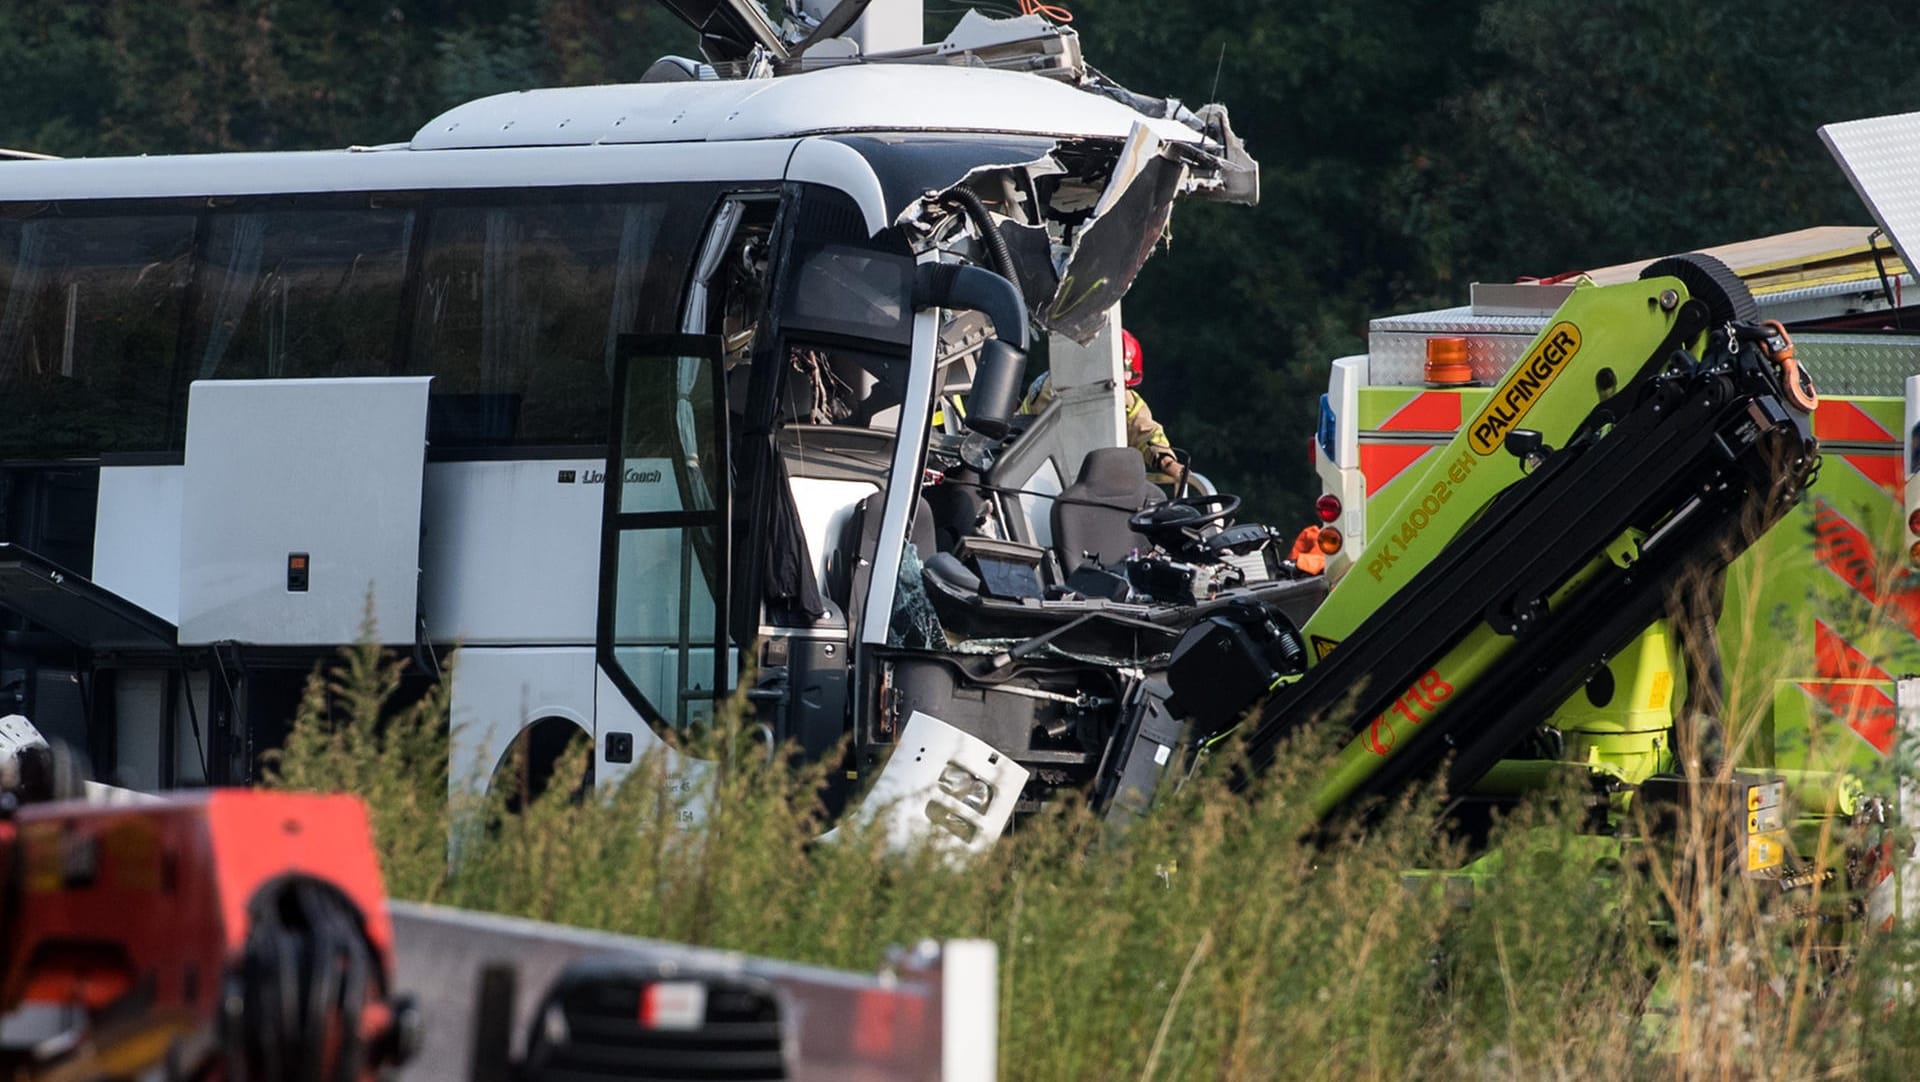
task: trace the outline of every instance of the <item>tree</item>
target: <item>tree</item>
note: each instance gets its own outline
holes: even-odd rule
[[[1498,0],[1485,6],[1479,37],[1498,65],[1489,78],[1441,103],[1398,169],[1408,238],[1424,249],[1425,275],[1437,284],[1593,267],[1820,224],[1867,222],[1867,216],[1815,134],[1820,124],[1911,109],[1920,103],[1920,46],[1905,12],[1889,7],[1850,11],[1845,20],[1818,6],[1770,0],[1745,4],[1671,5],[1648,0],[1603,0],[1575,5]],[[1869,63],[1861,43],[1873,42]]]
[[[0,12],[0,59],[11,75],[0,88],[0,145],[65,155],[309,149],[406,139],[432,115],[474,96],[533,87],[635,79],[659,54],[693,49],[693,35],[666,10],[641,0],[265,0],[106,0],[98,5],[22,0]]]
[[[1284,6],[1241,0],[1211,4],[1142,5],[1090,0],[1073,6],[1087,57],[1136,90],[1229,103],[1236,127],[1262,165],[1262,203],[1256,208],[1189,204],[1175,213],[1171,248],[1149,262],[1125,305],[1125,319],[1142,339],[1151,365],[1146,391],[1176,444],[1193,452],[1196,468],[1249,500],[1249,514],[1279,522],[1305,520],[1317,483],[1309,466],[1309,444],[1330,359],[1363,349],[1365,321],[1404,300],[1417,276],[1421,251],[1394,230],[1389,180],[1435,99],[1470,88],[1477,60],[1467,46],[1475,28],[1473,9],[1413,0],[1332,0]]]
[[[89,152],[97,146],[98,134],[111,101],[110,90],[100,76],[110,57],[100,12],[93,6],[52,0],[17,0],[0,9],[0,69],[8,73],[0,83],[0,147],[63,155]]]

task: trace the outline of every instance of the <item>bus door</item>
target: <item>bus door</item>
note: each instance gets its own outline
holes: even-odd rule
[[[682,327],[714,335],[721,344],[734,487],[727,620],[735,648],[753,652],[739,671],[755,716],[754,734],[769,748],[791,746],[804,759],[833,754],[847,731],[853,635],[887,502],[885,493],[899,454],[900,411],[911,335],[913,261],[906,251],[875,249],[859,209],[845,193],[822,185],[789,184],[779,193],[741,191],[722,200],[695,268]]]
[[[776,738],[811,759],[839,751],[852,719],[856,633],[879,584],[891,594],[892,571],[876,585],[874,578],[888,534],[897,557],[913,492],[896,493],[903,455],[917,463],[925,433],[925,400],[906,410],[912,366],[914,262],[904,251],[888,251],[819,229],[821,215],[808,212],[838,194],[811,189],[802,194],[793,234],[773,295],[771,344],[780,382],[772,396],[768,445],[758,449],[768,483],[754,526],[755,553],[765,553],[761,666],[762,716]],[[825,797],[830,807],[838,798],[837,787]]]
[[[656,730],[695,731],[711,723],[716,702],[730,687],[734,660],[727,641],[731,492],[727,459],[727,418],[719,338],[701,335],[643,336],[622,336],[617,353],[601,549],[602,595],[597,638],[597,662],[630,703]]]

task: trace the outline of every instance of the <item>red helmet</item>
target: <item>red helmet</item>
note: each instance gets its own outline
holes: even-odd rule
[[[1123,329],[1121,334],[1123,359],[1127,371],[1126,386],[1134,387],[1140,384],[1144,378],[1143,353],[1139,341],[1131,332]]]

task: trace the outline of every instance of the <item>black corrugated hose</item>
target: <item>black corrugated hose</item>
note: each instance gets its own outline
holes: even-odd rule
[[[1016,293],[1020,293],[1019,281],[1011,254],[1005,240],[995,226],[988,210],[977,194],[963,186],[957,186],[946,193],[941,202],[958,204],[971,219],[981,234],[998,273],[1014,285]],[[1021,294],[1021,306],[1024,313],[1025,301]]]
[[[387,1049],[364,1047],[361,1026],[366,1007],[386,999],[386,975],[365,930],[363,918],[352,901],[336,887],[320,879],[295,875],[273,880],[258,890],[248,905],[250,925],[241,961],[227,981],[223,1042],[229,1082],[354,1082],[387,1056]]]

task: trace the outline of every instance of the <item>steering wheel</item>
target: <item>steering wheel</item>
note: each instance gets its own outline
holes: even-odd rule
[[[1216,493],[1209,495],[1192,495],[1173,499],[1144,508],[1129,518],[1128,527],[1135,532],[1149,537],[1199,529],[1228,520],[1239,510],[1242,501],[1239,496],[1225,493]]]

